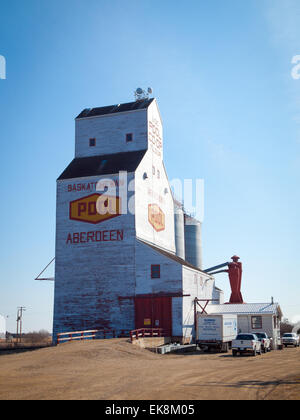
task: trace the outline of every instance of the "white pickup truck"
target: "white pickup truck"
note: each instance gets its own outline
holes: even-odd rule
[[[299,347],[300,343],[299,342],[299,335],[295,333],[285,333],[282,338],[283,345],[286,347],[289,345],[291,345],[295,347]]]
[[[242,333],[237,335],[236,339],[232,341],[232,355],[235,356],[239,353],[240,354],[247,353],[251,353],[254,357],[258,354],[262,354],[261,342],[260,342],[255,334],[246,333]]]
[[[267,353],[265,352],[270,352],[272,348],[272,341],[265,332],[260,332],[255,334],[260,342],[261,342],[261,346],[262,352]]]

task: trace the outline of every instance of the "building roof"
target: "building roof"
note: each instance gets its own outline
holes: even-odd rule
[[[108,106],[93,108],[88,108],[83,110],[76,118],[77,119],[87,118],[92,117],[119,113],[123,112],[134,111],[148,108],[149,105],[153,102],[154,98],[149,99],[139,100],[133,102],[121,104],[117,104]]]
[[[228,314],[235,314],[239,315],[246,314],[275,314],[279,313],[282,317],[282,313],[279,303],[246,303],[244,304],[231,304],[209,305],[207,308],[207,312],[210,314],[221,314],[219,313]]]
[[[136,239],[140,242],[148,246],[153,249],[153,250],[170,259],[182,265],[195,270],[211,277],[209,274],[204,272],[198,268],[194,266],[185,260],[172,253],[152,244],[140,239]]]
[[[137,168],[145,154],[147,150],[140,150],[142,151],[125,152],[106,155],[78,158],[74,158],[73,160],[59,177],[58,180],[62,180],[82,177],[97,176],[119,173],[121,171],[134,172]]]

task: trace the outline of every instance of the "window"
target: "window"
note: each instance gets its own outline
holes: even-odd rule
[[[94,138],[90,138],[89,141],[89,146],[92,147],[96,146],[96,139]]]
[[[252,316],[251,319],[252,329],[262,329],[262,317],[260,316]]]
[[[127,144],[128,142],[132,142],[133,140],[133,134],[131,133],[127,133],[126,136],[126,140]]]
[[[160,278],[160,265],[151,265],[151,278],[157,279],[155,278]]]
[[[236,340],[243,340],[247,341],[249,340],[253,340],[254,337],[253,334],[238,334],[238,337],[237,335]]]

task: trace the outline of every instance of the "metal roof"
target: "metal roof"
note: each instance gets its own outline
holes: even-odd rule
[[[208,276],[208,277],[213,278],[209,274],[204,272],[190,263],[174,254],[169,251],[167,251],[151,243],[149,243],[139,238],[137,238],[137,240],[145,245],[149,246],[151,248],[155,251],[168,258],[182,265],[197,271]]]
[[[92,117],[118,113],[123,112],[134,111],[148,108],[148,107],[152,102],[155,99],[153,98],[150,99],[138,100],[134,102],[126,103],[94,108],[88,108],[83,110],[76,118],[77,119],[87,118]]]
[[[221,313],[228,314],[275,314],[279,312],[282,316],[282,312],[279,303],[246,303],[244,304],[231,304],[209,305],[207,308],[207,312],[210,314],[219,314]]]
[[[68,166],[57,180],[69,179],[82,177],[106,175],[119,173],[121,171],[134,172],[137,168],[145,154],[147,150],[140,150],[142,151],[125,152],[106,155],[80,158],[75,158]]]

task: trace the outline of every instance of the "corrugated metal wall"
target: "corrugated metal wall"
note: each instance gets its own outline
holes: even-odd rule
[[[185,224],[184,228],[185,236],[185,259],[197,268],[202,269],[202,242],[201,223],[195,219],[189,216],[185,215]]]
[[[185,234],[184,217],[184,213],[183,208],[181,204],[175,201],[174,203],[174,207],[175,213],[174,212],[175,234],[176,255],[183,259],[185,259]]]

